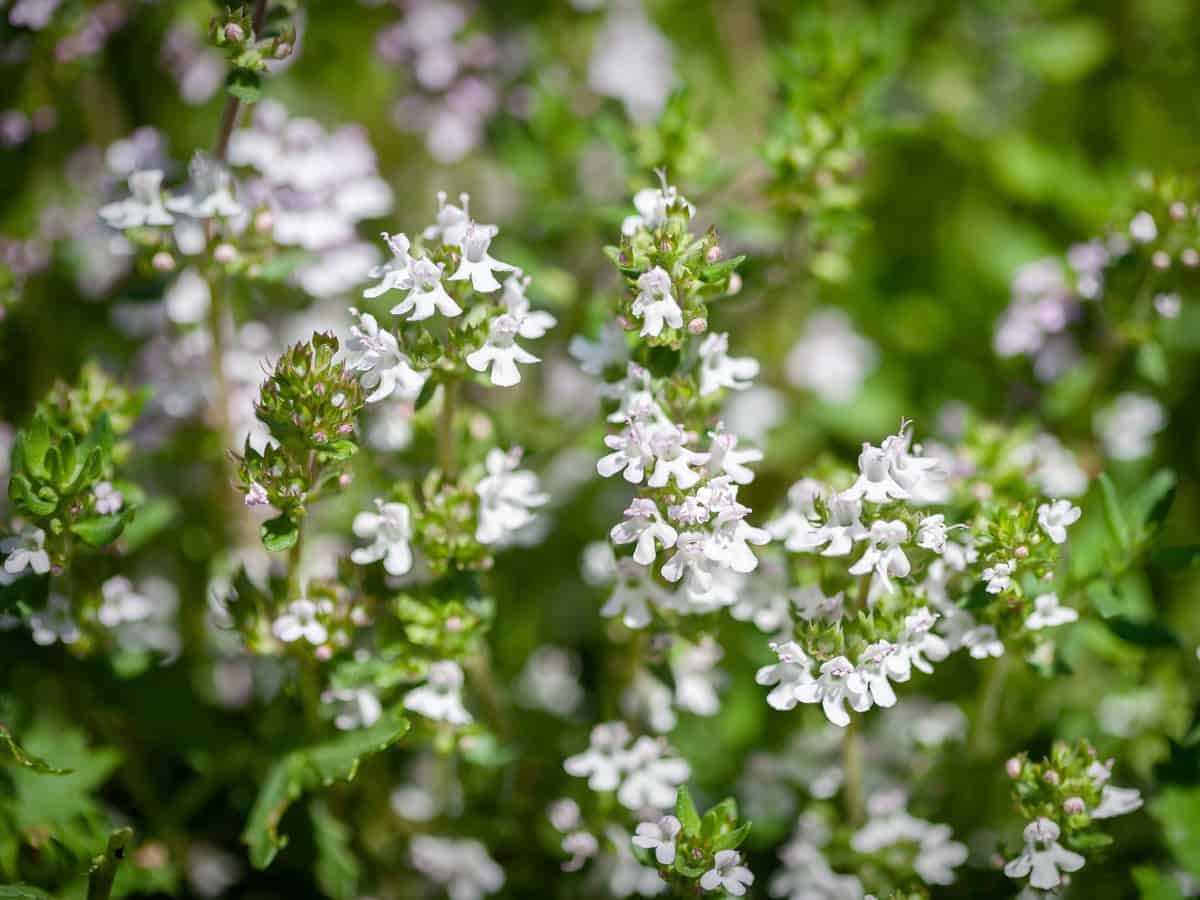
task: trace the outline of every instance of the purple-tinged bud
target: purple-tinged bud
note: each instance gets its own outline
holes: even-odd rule
[[[451,633],[457,633],[462,631],[464,626],[463,620],[458,616],[449,616],[445,623],[446,630]]]
[[[153,255],[151,262],[153,268],[157,271],[162,273],[173,271],[177,265],[173,257],[168,251],[159,251]]]
[[[1021,545],[1014,550],[1014,556],[1019,559],[1024,559],[1028,558],[1030,552],[1027,546]]]
[[[697,317],[689,321],[687,327],[689,332],[694,335],[699,335],[704,333],[707,329],[707,320],[702,317]]]
[[[245,38],[245,31],[240,25],[234,22],[229,22],[224,29],[224,35],[227,40],[232,43],[241,43]]]
[[[1181,259],[1184,265],[1189,268],[1194,268],[1200,264],[1200,251],[1194,248],[1185,248],[1181,254]]]
[[[1172,203],[1169,209],[1169,212],[1172,218],[1176,220],[1181,220],[1187,216],[1187,205],[1181,201],[1177,201]]]
[[[1056,770],[1051,769],[1044,772],[1043,779],[1048,785],[1057,786],[1060,782],[1060,777]]]
[[[618,256],[618,264],[624,267],[628,267],[629,263],[629,257],[623,250]]]
[[[274,228],[275,222],[274,214],[269,210],[263,210],[256,214],[254,221],[254,226],[257,231],[261,233],[269,233]]]
[[[333,648],[327,644],[316,647],[314,654],[318,660],[326,661],[333,657]]]
[[[1170,256],[1166,251],[1158,250],[1152,256],[1152,263],[1155,268],[1162,270],[1169,268],[1170,264]]]
[[[728,295],[731,296],[738,294],[742,287],[742,278],[738,273],[734,272],[730,276],[729,282]]]
[[[275,47],[274,56],[277,59],[284,59],[291,55],[292,51],[292,45],[286,42],[282,42]]]
[[[669,241],[665,238],[660,241],[660,251],[665,254],[671,252],[671,245]]]
[[[342,435],[354,433],[354,426],[350,423],[344,423],[337,427],[337,433]]]
[[[719,245],[713,245],[707,252],[705,258],[708,263],[716,263],[721,257],[721,250]]]
[[[1079,796],[1072,796],[1063,801],[1063,811],[1070,815],[1076,815],[1084,812],[1086,808],[1084,801]]]
[[[323,430],[319,430],[313,433],[313,437],[314,441],[318,443],[325,443],[328,441],[328,437]]]
[[[338,481],[339,486],[346,487],[352,483],[353,477],[351,473],[347,472],[339,476]]]
[[[1005,764],[1005,769],[1009,778],[1014,780],[1020,777],[1022,770],[1022,761],[1017,757],[1010,757]]]
[[[234,262],[238,257],[238,250],[231,244],[226,242],[218,245],[214,248],[213,257],[216,262],[224,265]]]
[[[322,382],[318,382],[314,387],[314,392],[319,396],[323,396],[326,391],[326,385]]]

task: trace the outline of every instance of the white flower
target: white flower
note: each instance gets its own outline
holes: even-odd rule
[[[410,268],[410,289],[404,300],[391,309],[392,315],[403,315],[411,311],[407,321],[421,321],[432,317],[436,311],[449,318],[455,317],[461,314],[462,310],[441,284],[442,267],[429,259],[423,257],[412,261]]]
[[[1148,211],[1139,211],[1130,222],[1129,228],[1130,236],[1139,243],[1149,243],[1156,239],[1158,234],[1157,227],[1154,217]]]
[[[1117,787],[1105,784],[1102,788],[1100,804],[1090,814],[1092,819],[1102,819],[1115,817],[1127,814],[1140,808],[1143,804],[1143,800],[1138,789]]]
[[[603,477],[609,477],[621,471],[625,480],[634,484],[640,484],[644,478],[646,468],[655,458],[649,440],[649,431],[642,422],[630,419],[625,429],[619,435],[606,435],[603,442],[613,452],[597,460],[597,471]]]
[[[770,542],[770,534],[763,529],[751,525],[744,520],[750,509],[734,500],[719,512],[710,539],[704,544],[704,553],[709,559],[719,563],[740,574],[746,574],[757,568],[758,560],[748,544],[762,546]]]
[[[434,720],[447,722],[454,725],[468,725],[474,720],[463,705],[461,694],[464,678],[462,670],[456,662],[446,660],[430,663],[425,684],[408,692],[404,699],[404,707]]]
[[[635,836],[631,839],[634,845],[641,848],[655,851],[655,858],[660,865],[668,866],[673,864],[676,852],[675,839],[682,829],[680,821],[672,815],[666,815],[653,822],[642,822],[637,826]]]
[[[722,647],[710,637],[704,637],[697,644],[680,648],[672,658],[671,669],[675,684],[675,703],[680,709],[702,716],[713,716],[721,710],[718,688],[723,682],[724,675],[716,666],[724,654]]]
[[[382,236],[392,253],[392,258],[372,268],[368,273],[368,277],[380,279],[379,283],[363,291],[363,296],[367,298],[377,297],[390,290],[409,290],[412,286],[412,276],[411,269],[413,260],[409,253],[411,245],[406,233],[391,235],[387,232],[382,232]]]
[[[862,507],[861,501],[848,490],[832,496],[828,505],[830,517],[826,524],[810,537],[811,546],[803,549],[815,549],[824,544],[826,548],[820,552],[824,556],[844,556],[851,552],[854,542],[868,536],[869,531],[860,519]]]
[[[983,570],[982,577],[987,583],[987,593],[997,594],[1009,589],[1012,585],[1012,576],[1016,569],[1016,560],[1002,561],[991,567],[987,567]]]
[[[439,191],[436,196],[438,205],[436,223],[423,230],[423,237],[428,241],[438,241],[447,246],[458,246],[462,241],[471,222],[469,214],[469,195],[465,193],[460,194],[459,199],[461,206],[446,203],[447,195],[445,191]],[[482,226],[491,230],[493,226]]]
[[[921,519],[916,536],[916,542],[918,546],[932,551],[940,555],[944,552],[946,547],[948,527],[945,523],[944,515],[937,514],[929,516],[925,516]]]
[[[319,606],[308,599],[301,599],[288,604],[285,612],[275,619],[272,625],[272,631],[279,640],[289,644],[302,638],[312,645],[321,645],[329,638],[326,626],[318,620]]]
[[[320,697],[323,703],[337,706],[334,721],[335,727],[341,730],[351,730],[368,727],[378,722],[382,714],[382,706],[376,694],[368,688],[328,690]]]
[[[164,173],[159,170],[134,171],[127,179],[131,196],[124,200],[111,203],[100,208],[99,214],[110,226],[122,230],[135,227],[172,225],[175,219],[164,207],[161,188]]]
[[[351,336],[347,344],[348,353],[346,363],[348,369],[362,373],[362,385],[370,392],[365,399],[369,404],[391,397],[398,387],[403,398],[415,399],[430,376],[428,371],[417,371],[408,356],[401,352],[395,336],[389,330],[381,330],[374,316],[368,313],[360,313],[354,308],[350,308],[351,314],[358,317],[359,323],[350,327]]]
[[[504,871],[489,855],[484,845],[477,841],[425,835],[417,835],[412,838],[409,851],[413,866],[432,881],[444,887],[449,900],[479,900],[500,890],[506,881]]]
[[[910,678],[910,668],[903,649],[885,640],[881,640],[867,646],[860,655],[858,669],[849,677],[848,688],[855,693],[868,695],[873,703],[885,709],[895,705],[897,699],[889,680],[906,681]]]
[[[1004,644],[999,639],[995,627],[991,625],[982,625],[971,628],[961,635],[961,645],[968,648],[970,656],[975,659],[982,659],[990,657],[1001,657],[1004,653]]]
[[[75,643],[81,639],[81,633],[73,617],[70,599],[58,594],[51,594],[45,607],[29,616],[28,623],[33,641],[40,646],[50,646],[57,642],[67,645]]]
[[[478,372],[483,372],[490,366],[490,380],[494,386],[507,387],[520,383],[521,377],[516,363],[529,364],[538,363],[539,359],[514,342],[522,324],[512,315],[505,313],[494,318],[490,323],[489,334],[483,346],[468,354],[465,359],[469,367]]]
[[[644,566],[652,565],[657,555],[656,544],[661,545],[664,550],[675,546],[678,534],[674,528],[664,521],[655,502],[648,498],[635,498],[625,512],[626,519],[611,529],[610,537],[615,544],[620,545],[637,542],[633,557],[635,561]]]
[[[864,441],[858,461],[860,474],[853,486],[844,493],[852,497],[861,497],[872,503],[884,504],[896,499],[906,499],[910,497],[910,493],[894,479],[892,469],[892,457],[885,448],[876,447]]]
[[[486,545],[506,545],[516,532],[532,523],[535,517],[532,510],[548,502],[549,496],[541,491],[538,476],[532,472],[517,469],[522,456],[521,448],[514,448],[507,453],[498,448],[491,448],[485,459],[487,475],[477,483],[475,490],[479,503],[476,539]]]
[[[660,227],[666,223],[669,209],[675,206],[682,208],[690,218],[694,213],[694,206],[680,195],[675,187],[667,183],[665,169],[655,169],[660,181],[660,187],[639,190],[634,196],[633,203],[639,214],[626,217],[622,225],[622,233],[627,236],[632,236],[637,230],[644,228],[652,230]]]
[[[155,604],[143,594],[136,592],[131,581],[124,576],[119,575],[106,580],[101,586],[103,601],[97,612],[97,620],[107,628],[114,628],[123,624],[142,621],[150,617],[155,610]]]
[[[858,712],[865,712],[871,705],[870,697],[864,692],[855,692],[851,689],[860,683],[856,680],[852,681],[851,676],[855,674],[855,668],[845,656],[838,656],[822,664],[819,677],[812,683],[800,685],[797,689],[797,696],[800,702],[809,703],[820,702],[828,720],[833,724],[843,728],[849,724],[850,718],[844,707],[845,702],[849,701],[852,708]]]
[[[1163,318],[1173,320],[1179,316],[1182,306],[1182,300],[1180,294],[1175,292],[1168,293],[1159,293],[1154,296],[1153,302],[1155,309]]]
[[[501,285],[493,273],[514,270],[513,266],[494,259],[487,252],[494,233],[488,226],[480,227],[471,221],[467,227],[461,241],[462,258],[459,267],[449,280],[470,280],[474,290],[483,293],[489,293],[500,289]]]
[[[230,218],[240,216],[244,208],[233,198],[231,174],[223,165],[201,152],[197,152],[189,163],[190,189],[187,195],[170,197],[165,204],[169,210],[197,219],[207,219],[215,217]]]
[[[1080,519],[1082,513],[1081,509],[1067,500],[1057,500],[1049,504],[1042,504],[1038,506],[1037,511],[1038,523],[1055,544],[1061,544],[1066,541],[1067,533],[1067,527]]]
[[[904,622],[904,630],[901,634],[898,642],[904,652],[903,658],[921,671],[927,674],[932,672],[930,661],[941,661],[949,655],[949,647],[943,638],[936,634],[931,630],[939,617],[927,607],[920,607],[906,616]],[[907,678],[894,677],[898,682]]]
[[[565,835],[561,843],[561,849],[572,857],[563,863],[561,869],[566,872],[579,871],[589,859],[595,856],[599,849],[599,843],[596,837],[587,831],[576,831]]]
[[[11,575],[17,575],[29,568],[36,574],[46,574],[50,569],[50,558],[44,547],[46,535],[44,530],[27,525],[18,536],[7,538],[0,542],[0,550],[8,554],[4,563],[4,571]]]
[[[756,671],[755,681],[761,685],[776,685],[767,697],[768,704],[773,708],[779,710],[789,710],[795,707],[800,700],[800,689],[813,683],[812,662],[794,640],[782,644],[772,643],[769,648],[778,655],[779,663],[761,667]]]
[[[1031,887],[1041,890],[1048,890],[1058,887],[1062,882],[1061,872],[1074,872],[1083,867],[1085,860],[1081,855],[1063,848],[1057,841],[1061,830],[1051,819],[1041,817],[1027,825],[1024,831],[1025,848],[1020,855],[1005,865],[1004,872],[1009,878],[1021,878],[1028,876]]]
[[[265,488],[259,482],[252,482],[247,490],[244,502],[246,506],[260,506],[269,504],[269,498]]]
[[[755,476],[747,464],[763,460],[763,452],[757,448],[737,449],[738,436],[725,430],[723,423],[718,423],[717,429],[708,433],[712,440],[710,457],[708,465],[711,472],[728,475],[735,482],[742,485],[751,483]]]
[[[684,584],[689,593],[696,596],[706,595],[713,588],[713,569],[712,562],[706,552],[709,536],[700,532],[686,531],[679,534],[674,552],[660,570],[663,578],[672,583],[678,582],[686,576]]]
[[[890,593],[894,590],[890,577],[905,577],[911,572],[911,565],[901,546],[909,538],[908,527],[900,520],[891,521],[877,520],[871,524],[869,535],[869,546],[860,559],[849,568],[849,574],[863,575],[873,571],[885,589]]]
[[[568,353],[579,362],[583,372],[595,376],[601,376],[607,366],[624,362],[628,357],[628,348],[624,332],[615,321],[610,320],[604,324],[594,341],[580,335],[573,336],[568,343]]]
[[[1035,598],[1035,610],[1025,621],[1025,626],[1031,630],[1038,630],[1048,627],[1054,627],[1076,621],[1079,614],[1072,608],[1060,606],[1058,596],[1053,593],[1041,595]]]
[[[754,882],[754,874],[742,864],[741,855],[735,850],[721,850],[714,856],[714,868],[701,875],[700,884],[703,890],[712,891],[720,887],[733,896],[744,896],[747,886]]]
[[[791,384],[814,391],[825,403],[837,405],[850,404],[858,394],[865,379],[877,365],[878,354],[873,344],[859,335],[844,312],[838,309],[827,309],[816,312],[807,319],[804,333],[789,353],[785,362],[786,377]]]
[[[1095,417],[1095,427],[1107,455],[1114,459],[1130,461],[1142,458],[1152,454],[1154,447],[1154,435],[1166,426],[1166,414],[1161,404],[1149,395],[1124,391],[1116,396],[1110,405],[1098,411]]]
[[[373,540],[369,546],[355,549],[351,554],[352,561],[359,565],[367,565],[383,560],[385,570],[392,575],[404,575],[412,568],[413,558],[410,544],[412,533],[410,510],[405,504],[397,502],[386,502],[377,498],[375,502],[377,512],[362,512],[356,515],[352,528],[357,537]]]
[[[649,444],[654,457],[654,470],[646,481],[649,487],[664,488],[672,477],[680,490],[687,490],[699,482],[700,474],[693,470],[693,466],[702,466],[709,460],[709,454],[693,451],[684,446],[686,439],[686,434],[680,427],[672,426],[654,429],[649,436]]]
[[[625,756],[622,764],[625,771],[625,777],[618,791],[618,801],[629,810],[636,811],[648,809],[666,810],[675,802],[678,786],[690,776],[690,767],[686,761],[671,754],[663,740],[643,736],[638,738]]]
[[[522,270],[518,268],[504,282],[501,300],[507,312],[520,322],[518,334],[526,339],[539,339],[558,323],[555,317],[549,313],[542,311],[532,311],[525,293],[531,281],[530,277],[523,274]]]
[[[700,396],[706,396],[724,388],[735,390],[742,390],[751,386],[751,380],[759,374],[759,362],[751,357],[735,358],[727,356],[728,346],[728,335],[724,333],[710,333],[699,347],[700,361]]]
[[[564,769],[571,776],[588,778],[588,787],[594,791],[614,791],[620,782],[626,756],[626,746],[630,739],[630,732],[622,721],[599,723],[591,731],[588,749],[582,753],[567,758],[564,762]]]
[[[662,332],[664,325],[674,328],[683,328],[682,311],[672,294],[672,284],[669,274],[658,265],[639,277],[637,283],[639,292],[630,308],[635,317],[642,319],[643,325],[640,334],[644,336],[658,336]]]
[[[553,645],[544,645],[536,648],[530,653],[522,670],[518,684],[519,693],[523,702],[559,716],[568,716],[578,709],[586,695],[579,681],[580,665],[577,656],[569,651]]]
[[[649,604],[651,600],[660,601],[668,597],[651,578],[651,571],[628,558],[617,561],[617,581],[609,598],[599,613],[605,617],[621,616],[623,625],[632,629],[640,629],[649,624],[652,619]],[[676,578],[682,577],[682,570]]]

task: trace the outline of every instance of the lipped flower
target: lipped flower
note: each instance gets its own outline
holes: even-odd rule
[[[272,624],[272,631],[276,638],[285,643],[292,643],[302,639],[315,646],[325,643],[328,638],[328,630],[319,617],[323,610],[318,604],[303,597],[289,604],[281,615],[276,618]]]
[[[410,511],[407,505],[397,502],[385,502],[380,499],[375,499],[376,512],[362,512],[356,515],[352,527],[356,536],[373,541],[369,546],[355,549],[351,554],[352,561],[359,565],[367,565],[383,560],[385,570],[390,574],[398,576],[405,574],[412,568],[413,558],[411,547],[412,529]]]
[[[677,189],[667,183],[665,169],[655,169],[660,181],[660,187],[642,189],[635,193],[633,201],[637,214],[628,216],[623,221],[621,231],[626,236],[631,236],[643,228],[653,230],[665,225],[670,208],[679,207],[690,217],[696,212],[694,206],[678,193]]]
[[[426,241],[437,241],[446,246],[459,246],[465,236],[468,226],[471,222],[469,214],[469,196],[466,192],[459,195],[460,206],[447,203],[447,195],[445,191],[439,191],[436,196],[438,205],[435,224],[424,229],[423,236]],[[494,231],[494,226],[481,226],[490,229]]]
[[[1133,788],[1122,788],[1110,785],[1103,785],[1101,793],[1101,799],[1098,805],[1090,814],[1092,819],[1102,819],[1111,818],[1127,814],[1137,810],[1143,805],[1143,799],[1139,791]]]
[[[855,674],[855,668],[845,656],[838,656],[821,664],[819,677],[812,683],[800,685],[797,689],[797,698],[804,703],[820,703],[828,720],[838,727],[846,727],[851,719],[845,708],[847,701],[856,712],[865,712],[871,705],[870,697],[864,692],[857,692],[852,689],[859,686],[859,681],[851,682],[851,676]]]
[[[462,314],[462,309],[446,291],[441,282],[442,266],[425,257],[413,259],[410,269],[410,289],[404,300],[391,309],[392,315],[404,315],[410,313],[408,321],[413,322],[428,319],[438,312],[450,319]]]
[[[779,710],[789,710],[794,708],[800,700],[800,689],[813,682],[812,662],[797,643],[793,641],[782,643],[772,643],[769,648],[778,656],[779,662],[758,668],[755,678],[756,683],[765,686],[774,686],[767,696],[767,702],[773,708]]]
[[[1039,817],[1024,828],[1025,847],[1020,855],[1005,865],[1004,872],[1009,878],[1023,878],[1028,876],[1030,886],[1040,890],[1048,890],[1061,886],[1063,872],[1074,872],[1084,867],[1084,857],[1061,846],[1058,842],[1060,830],[1058,825],[1046,817]]]
[[[401,396],[410,399],[417,397],[431,374],[427,371],[419,371],[414,368],[409,357],[400,350],[396,337],[388,330],[380,328],[374,316],[350,308],[351,313],[359,318],[358,324],[351,326],[346,367],[352,370],[362,372],[362,384],[370,393],[364,398],[367,403],[379,402],[391,396],[399,388]]]
[[[1012,584],[1012,577],[1016,569],[1016,560],[1000,561],[993,566],[985,568],[982,573],[982,577],[987,583],[986,592],[993,594],[999,594],[1011,588]]]
[[[620,434],[605,436],[604,442],[609,449],[613,451],[597,461],[597,471],[603,477],[609,477],[621,471],[625,480],[630,483],[639,484],[643,481],[647,467],[656,460],[650,444],[648,430],[641,422],[631,418],[626,427]]]
[[[618,792],[618,803],[630,810],[637,811],[647,809],[663,810],[668,808],[675,802],[678,786],[690,776],[690,767],[686,761],[673,754],[662,739],[643,736],[638,738],[627,754],[623,762],[625,775]]]
[[[7,538],[0,542],[0,551],[7,553],[4,565],[4,571],[11,575],[18,575],[24,572],[27,568],[39,575],[49,572],[51,565],[49,554],[44,548],[46,535],[44,530],[27,525],[18,536]]]
[[[766,530],[750,525],[745,518],[750,512],[749,508],[732,499],[718,513],[710,539],[705,543],[704,552],[708,558],[725,566],[737,573],[746,574],[754,570],[759,562],[750,548],[750,544],[761,546],[770,542],[770,535]]]
[[[909,539],[908,527],[901,521],[876,520],[871,526],[869,534],[869,546],[860,559],[849,568],[849,574],[861,575],[873,572],[888,593],[895,591],[891,581],[891,577],[905,577],[911,572],[911,565],[901,545]]]
[[[736,358],[728,356],[728,333],[712,333],[707,336],[699,348],[700,362],[700,396],[707,396],[723,388],[734,390],[743,390],[751,386],[751,380],[757,376],[760,368],[758,361],[750,357]]]
[[[682,329],[683,324],[681,308],[673,297],[671,279],[667,272],[657,265],[649,271],[639,276],[637,283],[639,291],[631,307],[631,311],[635,317],[642,319],[643,325],[640,334],[644,336],[658,337],[665,326]]]
[[[702,466],[709,460],[709,454],[690,450],[685,446],[686,436],[684,431],[676,425],[654,429],[649,438],[650,445],[654,456],[654,469],[646,483],[651,487],[665,487],[672,477],[680,490],[687,490],[696,485],[700,480],[701,475],[692,468]]]
[[[361,294],[367,298],[375,298],[391,290],[409,290],[412,286],[412,277],[411,268],[413,260],[409,252],[411,244],[406,234],[402,233],[391,235],[387,232],[382,232],[382,237],[392,253],[392,258],[369,270],[368,277],[379,279],[379,283],[364,290]]]
[[[763,460],[763,452],[756,448],[737,449],[738,436],[725,430],[723,423],[718,423],[717,429],[709,433],[711,440],[711,454],[708,465],[711,472],[728,475],[735,482],[742,485],[749,484],[754,480],[755,474],[747,464]]]
[[[660,818],[655,822],[643,822],[638,825],[631,842],[637,847],[654,851],[657,862],[661,865],[671,865],[674,861],[676,853],[676,839],[683,827],[675,816],[668,815]]]
[[[587,777],[589,788],[594,791],[611,791],[616,789],[620,782],[626,759],[626,747],[631,737],[627,726],[619,721],[599,723],[591,730],[588,749],[582,753],[567,758],[564,762],[564,771],[575,777]]]
[[[110,481],[100,481],[93,489],[93,499],[95,511],[101,515],[110,515],[119,512],[124,504],[124,498],[120,491],[115,488]]]
[[[1048,504],[1042,504],[1038,506],[1037,511],[1038,523],[1054,544],[1061,544],[1065,542],[1067,537],[1067,527],[1079,520],[1082,514],[1081,509],[1069,501],[1060,499]]]
[[[908,490],[898,483],[893,476],[892,467],[893,456],[886,449],[864,442],[858,461],[860,474],[855,483],[846,493],[853,497],[861,497],[870,502],[882,504],[899,499],[906,499],[911,496]]]
[[[468,366],[478,372],[486,371],[490,366],[490,380],[494,386],[506,387],[518,384],[521,378],[517,363],[528,364],[539,363],[539,359],[514,342],[522,323],[512,315],[505,313],[494,318],[490,323],[489,334],[483,346],[468,354],[466,360]]]
[[[171,225],[176,221],[164,205],[161,187],[164,172],[157,170],[134,171],[127,179],[131,197],[108,204],[99,209],[99,216],[112,227],[121,230],[138,227]]]
[[[195,219],[230,218],[242,215],[243,209],[233,196],[233,186],[231,174],[222,164],[198,151],[189,164],[190,187],[187,194],[168,198],[165,205],[169,210]]]
[[[748,886],[754,883],[754,875],[748,868],[742,865],[741,855],[735,850],[721,850],[716,853],[714,859],[714,868],[701,875],[700,885],[704,891],[716,890],[719,886],[732,896],[743,896]]]
[[[454,661],[442,660],[430,664],[425,684],[409,691],[404,698],[405,708],[435,720],[447,722],[453,725],[468,725],[474,720],[463,704],[461,695],[464,679],[463,670]]]
[[[850,691],[868,694],[875,705],[885,708],[895,705],[897,698],[889,680],[901,682],[909,680],[911,671],[902,648],[885,640],[881,640],[866,646],[859,657],[859,666],[851,678]]]
[[[652,580],[650,570],[630,559],[617,560],[617,579],[611,594],[600,612],[601,616],[611,618],[619,615],[623,624],[630,629],[645,628],[651,621],[650,603],[668,600],[669,596]]]
[[[530,277],[523,274],[522,269],[516,268],[504,282],[501,300],[507,312],[519,321],[518,335],[527,339],[537,339],[542,337],[557,324],[556,318],[548,312],[532,310],[530,303],[525,294],[531,281]]]
[[[460,244],[462,255],[459,267],[449,280],[470,280],[474,290],[483,293],[490,293],[500,289],[501,285],[493,273],[513,271],[514,266],[499,261],[490,256],[488,251],[494,232],[489,226],[479,226],[472,222],[467,226]]]
[[[1049,593],[1038,596],[1034,601],[1035,609],[1025,620],[1025,626],[1031,630],[1038,630],[1070,623],[1078,620],[1078,614],[1075,610],[1068,607],[1061,606],[1057,594]]]
[[[656,545],[666,549],[674,547],[678,536],[677,530],[664,521],[655,502],[648,498],[635,498],[625,512],[626,519],[611,529],[610,536],[614,544],[620,545],[637,542],[633,557],[635,561],[644,566],[652,566],[657,554]]]
[[[548,502],[549,496],[541,491],[538,476],[530,471],[516,469],[522,457],[522,449],[514,448],[507,453],[499,448],[491,448],[485,459],[487,475],[476,484],[476,495],[479,501],[476,539],[484,545],[499,545],[534,521],[534,510]]]

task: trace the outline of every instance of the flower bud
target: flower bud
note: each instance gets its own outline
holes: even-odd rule
[[[1170,255],[1165,251],[1159,250],[1154,253],[1152,257],[1152,263],[1155,268],[1162,270],[1169,268],[1170,264]]]
[[[1181,220],[1187,216],[1187,205],[1181,201],[1177,201],[1172,203],[1169,209],[1171,217],[1176,220]]]
[[[1084,801],[1079,796],[1072,796],[1063,801],[1063,809],[1067,814],[1072,815],[1083,813],[1086,807]]]
[[[1044,772],[1043,779],[1048,785],[1057,786],[1060,782],[1060,777],[1056,770],[1051,769]]]
[[[175,269],[175,261],[172,255],[166,251],[158,251],[152,258],[152,265],[155,270],[159,272],[169,272]]]
[[[705,258],[708,263],[716,263],[721,257],[721,251],[719,245],[713,245],[707,252]]]
[[[285,42],[280,42],[275,48],[274,53],[274,57],[281,60],[287,58],[292,53],[292,44]]]
[[[1016,779],[1020,776],[1022,769],[1022,761],[1017,757],[1010,757],[1005,764],[1005,769],[1007,774],[1010,779]]]
[[[346,487],[352,483],[353,477],[348,471],[339,475],[338,482],[339,486]]]
[[[269,210],[262,210],[254,217],[254,226],[257,231],[261,233],[269,233],[273,229],[275,222],[273,213]]]
[[[245,38],[245,33],[242,27],[238,24],[234,22],[229,22],[224,29],[224,35],[226,40],[232,43],[241,43]]]
[[[729,297],[739,293],[742,287],[742,277],[737,273],[735,272],[730,275],[728,292]]]
[[[689,321],[687,325],[688,331],[694,335],[699,335],[704,333],[707,329],[707,320],[702,317],[697,317]]]
[[[221,264],[228,264],[234,262],[238,256],[238,252],[234,245],[224,242],[215,247],[213,253],[213,257],[215,261]]]
[[[446,619],[445,626],[447,631],[453,633],[457,633],[462,631],[464,626],[462,619],[458,616],[451,616]]]
[[[1021,545],[1014,550],[1015,558],[1022,559],[1028,558],[1030,552],[1027,546]]]
[[[314,654],[318,660],[326,661],[333,657],[333,649],[328,644],[324,644],[315,649]]]
[[[1193,248],[1185,248],[1181,254],[1181,260],[1186,267],[1193,268],[1200,264],[1200,252]]]

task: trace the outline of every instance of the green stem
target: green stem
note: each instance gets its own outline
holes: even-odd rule
[[[224,162],[227,155],[229,141],[233,130],[236,125],[241,106],[240,101],[232,95],[228,95],[222,114],[212,157],[219,162]],[[261,32],[264,24],[268,4],[268,0],[256,0],[252,18],[252,29],[256,40]]]
[[[126,855],[126,849],[132,840],[133,832],[126,826],[111,833],[104,853],[94,858],[90,870],[87,900],[109,900],[119,865]]]
[[[977,757],[986,756],[994,752],[996,719],[998,715],[1008,668],[1009,655],[1005,654],[993,661],[980,685],[970,743],[971,754]]]
[[[852,715],[849,723],[843,731],[842,750],[842,761],[844,773],[843,791],[848,822],[855,827],[865,822],[865,805],[863,759],[863,742],[859,718]]]
[[[459,386],[457,379],[450,379],[443,383],[442,405],[439,423],[438,444],[438,460],[444,478],[448,481],[455,477],[456,455],[454,420],[456,412]]]
[[[464,659],[464,667],[483,701],[489,720],[497,734],[503,737],[509,736],[512,730],[506,708],[497,688],[497,681],[491,663],[491,654],[486,641],[480,640],[478,649]]]

